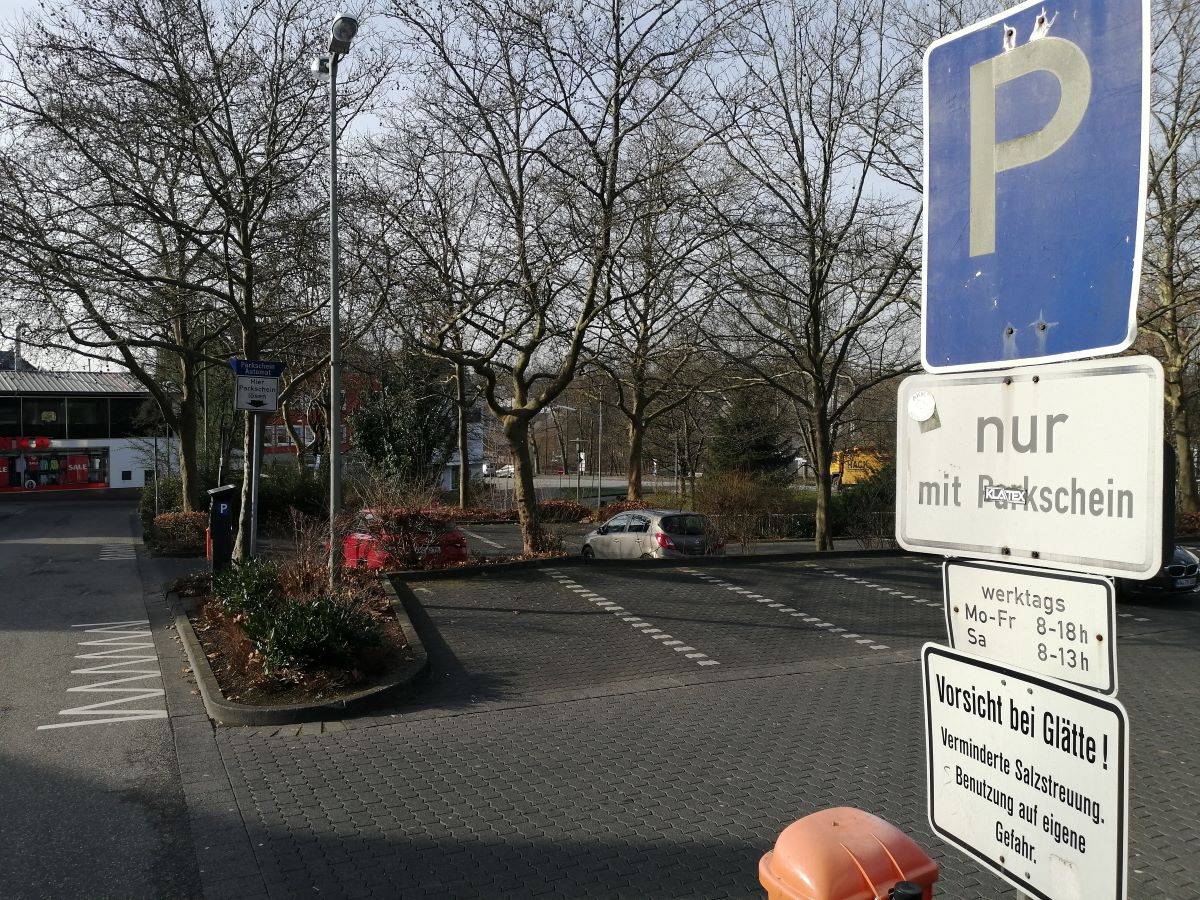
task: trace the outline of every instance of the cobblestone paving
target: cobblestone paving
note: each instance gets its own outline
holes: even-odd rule
[[[276,729],[220,729],[217,740],[270,897],[760,898],[756,862],[788,822],[823,807],[846,804],[866,808],[905,829],[944,866],[938,896],[977,900],[1019,895],[929,833],[925,817],[924,753],[917,648],[926,639],[945,641],[941,610],[900,596],[938,598],[941,573],[911,560],[822,560],[819,571],[799,564],[697,566],[696,571],[750,594],[671,568],[564,567],[558,580],[543,570],[475,580],[425,582],[417,592],[433,630],[434,681],[415,703],[340,731],[298,735]],[[1121,699],[1130,712],[1132,739],[1130,898],[1200,898],[1200,864],[1195,855],[1200,682],[1200,603],[1140,608],[1120,626]],[[620,614],[627,610],[721,663],[704,669]],[[881,652],[748,595],[758,595],[889,645]],[[584,689],[607,689],[609,694],[563,696]],[[796,670],[763,675],[764,664]]]

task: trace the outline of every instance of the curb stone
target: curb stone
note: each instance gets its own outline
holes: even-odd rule
[[[205,653],[192,627],[188,614],[189,604],[172,592],[167,592],[167,601],[171,608],[177,632],[181,640],[208,715],[214,722],[224,725],[255,726],[288,725],[310,722],[327,722],[360,712],[409,690],[414,682],[426,674],[429,666],[428,655],[400,600],[390,582],[385,577],[382,582],[391,600],[390,604],[414,658],[388,683],[374,686],[339,700],[305,704],[290,704],[274,706],[243,704],[224,698]]]

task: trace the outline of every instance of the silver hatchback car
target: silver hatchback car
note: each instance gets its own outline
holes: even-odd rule
[[[582,551],[584,558],[623,559],[676,558],[703,555],[724,555],[725,543],[712,522],[705,515],[679,510],[636,510],[619,514],[585,536]]]

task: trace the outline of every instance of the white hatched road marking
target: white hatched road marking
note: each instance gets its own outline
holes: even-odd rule
[[[118,705],[164,697],[164,689],[143,683],[135,686],[131,683],[162,678],[147,619],[123,622],[91,623],[71,626],[88,634],[112,635],[105,638],[79,642],[80,648],[107,648],[79,654],[74,658],[84,660],[104,660],[104,663],[71,670],[70,674],[95,677],[124,676],[68,688],[67,693],[127,694],[116,699],[60,710],[58,715],[90,717],[77,720],[38,726],[37,730],[45,730],[151,719],[166,719],[167,710],[124,707]]]
[[[663,646],[684,654],[685,658],[694,660],[697,665],[706,667],[720,665],[718,661],[677,639],[640,617],[623,615],[628,610],[581,586],[570,577],[555,569],[544,569],[545,573],[582,599],[586,599],[602,611],[614,614],[617,618],[630,624],[633,628],[657,641]]]
[[[136,549],[133,545],[115,544],[110,545],[105,545],[100,548],[98,558],[100,560],[127,560],[136,558]]]
[[[848,633],[843,629],[834,627],[833,623],[821,621],[802,612],[798,612],[782,603],[776,602],[765,596],[754,594],[729,582],[701,573],[697,570],[690,568],[681,568],[681,572],[700,578],[712,584],[749,599],[755,599],[755,603],[764,603],[768,604],[766,608],[773,609],[794,617],[801,617],[806,623],[815,624],[816,628],[832,629],[831,633],[837,633],[844,637],[858,637]],[[873,640],[869,639],[865,641],[856,641],[861,644],[869,644],[871,650],[884,650],[891,649],[886,645],[877,643]]]

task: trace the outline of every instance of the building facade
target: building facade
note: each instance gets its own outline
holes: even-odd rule
[[[0,493],[144,487],[160,472],[169,471],[177,457],[174,440],[167,437],[162,428],[147,424],[146,406],[150,396],[142,385],[126,373],[97,373],[0,370]]]

